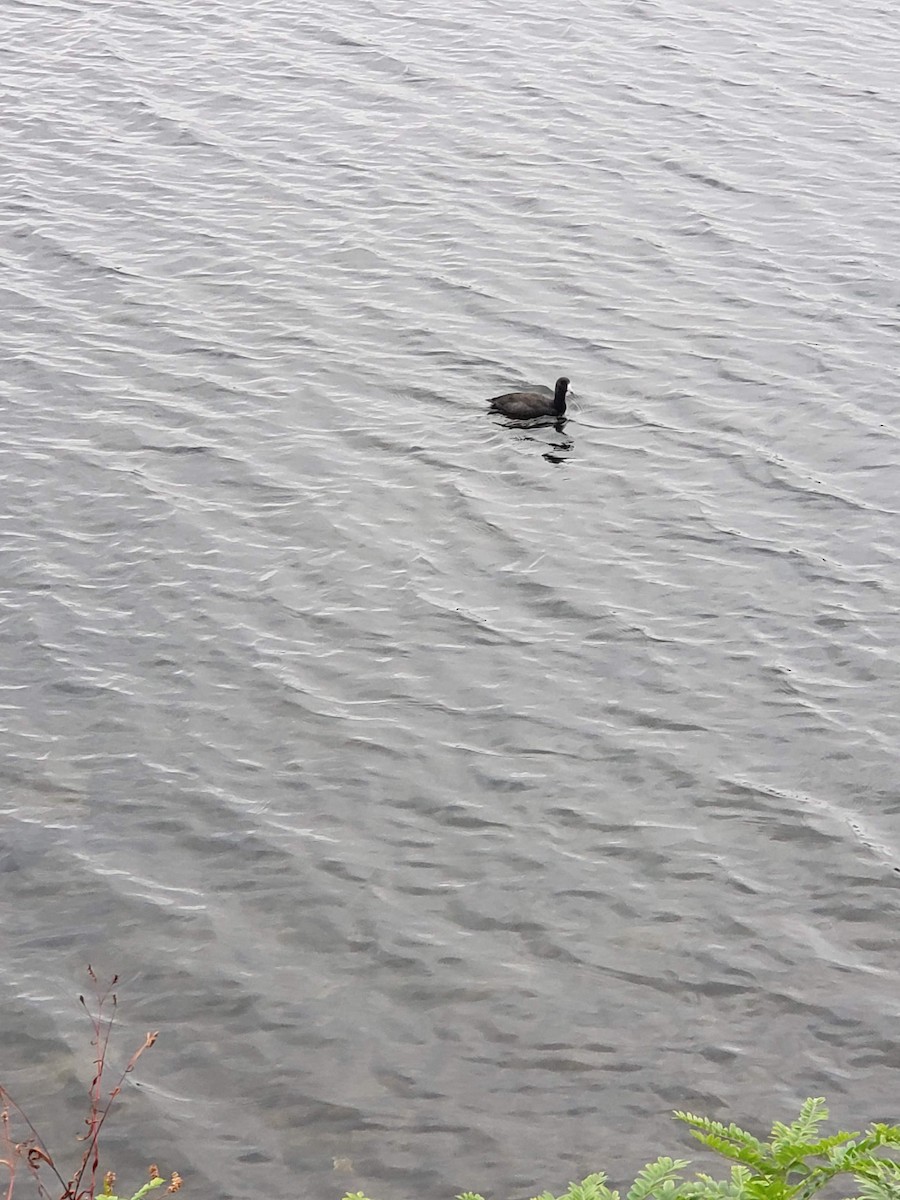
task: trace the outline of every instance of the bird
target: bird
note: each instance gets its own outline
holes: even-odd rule
[[[491,409],[513,419],[526,420],[544,416],[553,416],[560,417],[566,412],[566,395],[570,380],[561,376],[556,382],[553,397],[548,394],[531,391],[514,392],[492,398],[489,403]]]

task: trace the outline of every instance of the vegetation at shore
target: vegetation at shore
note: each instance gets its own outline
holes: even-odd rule
[[[789,1126],[776,1121],[766,1142],[741,1128],[682,1111],[674,1116],[687,1124],[698,1142],[731,1162],[729,1176],[720,1180],[700,1171],[687,1178],[688,1160],[661,1157],[646,1166],[625,1194],[625,1200],[808,1200],[840,1178],[849,1176],[854,1182],[854,1200],[900,1200],[900,1164],[895,1156],[900,1152],[900,1125],[872,1124],[865,1133],[843,1131],[823,1136],[821,1127],[829,1115],[823,1098],[806,1099],[797,1118]],[[595,1173],[573,1184],[559,1198],[547,1190],[534,1200],[621,1200],[620,1191],[609,1189],[605,1173]],[[484,1200],[480,1193],[464,1192],[456,1200]],[[368,1200],[362,1192],[348,1193],[343,1200]]]
[[[726,1178],[717,1179],[701,1171],[688,1176],[689,1160],[660,1157],[642,1169],[624,1195],[608,1186],[605,1173],[591,1174],[558,1197],[548,1190],[534,1200],[809,1200],[822,1190],[843,1200],[851,1200],[851,1192],[837,1189],[837,1180],[851,1179],[853,1200],[900,1200],[900,1125],[872,1124],[865,1133],[844,1131],[822,1134],[829,1113],[822,1097],[805,1100],[796,1119],[788,1125],[775,1121],[765,1142],[742,1128],[685,1112],[674,1113],[700,1143],[732,1164]],[[115,1175],[109,1169],[101,1176],[101,1134],[126,1079],[143,1053],[154,1045],[158,1034],[150,1032],[109,1087],[109,1044],[115,1016],[117,976],[104,986],[88,967],[96,998],[92,1006],[79,996],[91,1022],[95,1072],[90,1085],[84,1147],[70,1174],[60,1169],[35,1126],[0,1081],[0,1166],[6,1170],[5,1194],[0,1186],[0,1200],[12,1200],[21,1177],[27,1175],[43,1200],[141,1200],[160,1187],[173,1194],[183,1183],[176,1170],[167,1178],[151,1165],[147,1180],[128,1198],[115,1195]],[[456,1200],[484,1200],[479,1193],[465,1191]],[[363,1192],[347,1193],[343,1200],[368,1200]],[[255,1195],[267,1195],[264,1185]]]
[[[6,1190],[2,1200],[12,1200],[21,1174],[30,1178],[41,1200],[94,1200],[97,1196],[112,1200],[142,1200],[151,1192],[161,1187],[170,1193],[180,1190],[182,1182],[177,1170],[168,1178],[162,1176],[155,1165],[149,1167],[147,1181],[129,1197],[118,1197],[114,1191],[116,1176],[110,1169],[100,1176],[100,1149],[101,1135],[126,1078],[134,1069],[140,1056],[155,1044],[158,1034],[150,1031],[109,1088],[109,1044],[115,1017],[117,975],[104,986],[89,965],[87,971],[94,989],[94,1001],[91,1007],[82,995],[79,999],[90,1019],[92,1030],[91,1044],[94,1050],[94,1073],[88,1093],[88,1111],[85,1119],[86,1133],[81,1136],[84,1147],[71,1172],[65,1172],[57,1163],[32,1121],[0,1081],[0,1164],[7,1172]],[[24,1131],[22,1137],[15,1136],[19,1127]]]

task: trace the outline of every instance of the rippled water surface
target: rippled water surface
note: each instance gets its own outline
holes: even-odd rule
[[[334,1197],[357,1187],[388,1200],[478,1188],[517,1197],[605,1166],[618,1182],[658,1152],[685,1147],[667,1114],[675,1105],[760,1124],[821,1093],[842,1122],[897,1118],[899,741],[900,15],[888,4],[826,0],[593,0],[555,12],[540,3],[232,0],[8,1],[2,32],[0,420],[2,800],[0,1001],[5,1079],[68,1146],[91,1054],[77,1001],[85,963],[122,976],[121,1051],[151,1026],[164,1033],[129,1087],[109,1152],[122,1175],[154,1159],[183,1171],[193,1197]],[[566,372],[574,387],[565,423],[515,428],[485,411],[484,397]]]

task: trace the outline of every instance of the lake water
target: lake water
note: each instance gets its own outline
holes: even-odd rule
[[[328,1200],[360,1187],[381,1200],[448,1197],[466,1187],[519,1198],[604,1167],[622,1184],[651,1156],[690,1151],[668,1114],[677,1106],[759,1126],[824,1093],[842,1124],[897,1118],[900,893],[900,401],[900,14],[878,0],[595,0],[555,13],[540,3],[246,0],[8,1],[3,30],[0,390],[1,972],[3,1075],[55,1143],[74,1148],[92,1051],[78,996],[87,964],[122,977],[118,1062],[149,1027],[163,1032],[129,1084],[108,1148],[123,1185],[150,1160],[182,1171],[191,1200],[265,1195]],[[571,406],[561,426],[514,427],[486,411],[485,396],[570,375]]]

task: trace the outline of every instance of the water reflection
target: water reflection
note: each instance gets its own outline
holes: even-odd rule
[[[517,432],[516,441],[533,442],[545,448],[542,457],[547,461],[557,466],[566,462],[575,445],[574,438],[565,432],[568,418],[564,415],[554,418],[542,418],[527,422],[512,420],[504,420],[499,423],[506,427]],[[557,437],[554,441],[543,433],[551,429]]]
[[[554,422],[554,430],[559,436],[559,440],[548,443],[550,448],[542,454],[545,460],[555,465],[560,465],[568,461],[568,457],[574,448],[574,438],[565,433],[565,428],[567,421],[566,416],[562,416]]]

